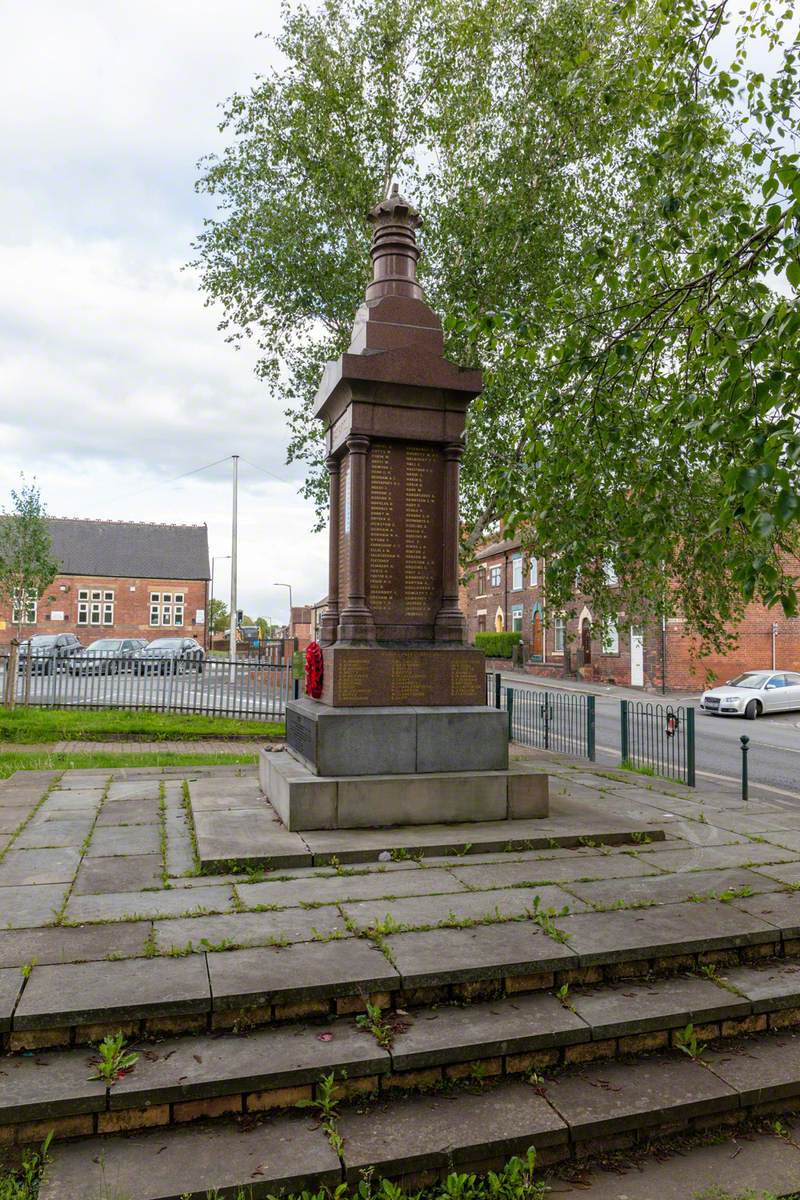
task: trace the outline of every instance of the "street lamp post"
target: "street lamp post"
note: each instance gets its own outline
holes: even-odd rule
[[[273,585],[287,588],[289,593],[289,619],[288,626],[291,636],[292,604],[292,585],[288,583],[276,583]]]
[[[214,588],[215,566],[216,561],[225,560],[230,560],[231,555],[217,556],[212,557],[212,561],[211,584],[209,606],[208,629],[208,649],[213,648],[213,610]]]

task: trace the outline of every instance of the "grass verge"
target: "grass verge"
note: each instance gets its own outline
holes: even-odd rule
[[[266,722],[219,716],[108,709],[89,710],[71,709],[64,710],[20,707],[12,711],[0,709],[0,747],[4,741],[22,744],[44,744],[65,740],[95,741],[126,740],[160,741],[164,740],[229,739],[253,739],[261,741],[282,738],[285,734],[284,723]]]
[[[18,770],[86,770],[110,768],[178,767],[255,764],[258,756],[243,749],[242,753],[185,753],[169,751],[160,752],[102,753],[59,753],[50,752],[0,753],[0,778],[7,778]]]

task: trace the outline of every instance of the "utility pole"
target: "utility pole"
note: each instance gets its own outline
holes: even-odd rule
[[[230,586],[231,590],[230,607],[230,630],[229,651],[230,659],[234,660],[236,656],[237,632],[237,565],[238,512],[238,464],[239,456],[235,454],[232,457],[232,530]],[[231,679],[235,674],[235,668],[231,666]]]

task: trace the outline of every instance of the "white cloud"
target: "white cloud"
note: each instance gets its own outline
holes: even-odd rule
[[[219,146],[219,103],[235,90],[246,90],[274,58],[274,50],[255,33],[276,31],[279,12],[277,0],[174,0],[108,4],[106,0],[5,0],[0,51],[0,105],[7,116],[0,139],[0,504],[23,471],[37,476],[50,511],[55,514],[208,523],[213,555],[230,552],[229,464],[172,485],[172,477],[237,451],[281,478],[273,481],[242,464],[240,511],[240,604],[254,615],[285,616],[286,592],[272,588],[275,578],[292,582],[297,601],[315,600],[326,590],[326,539],[309,533],[314,515],[298,494],[300,472],[285,465],[286,428],[281,408],[253,374],[254,355],[227,345],[185,264],[209,202],[193,193],[196,159]],[[219,563],[217,592],[227,589],[227,563]]]

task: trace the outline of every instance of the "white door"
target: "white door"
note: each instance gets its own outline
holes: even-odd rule
[[[644,640],[642,627],[631,627],[630,636],[630,680],[631,686],[643,687],[644,683]]]

